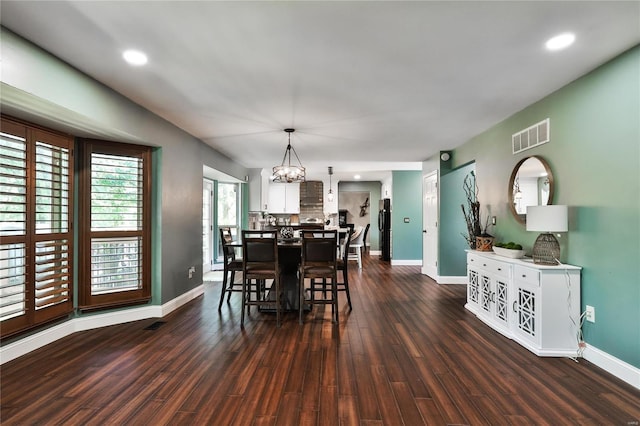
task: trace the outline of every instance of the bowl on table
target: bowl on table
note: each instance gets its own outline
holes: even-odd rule
[[[525,250],[510,249],[499,247],[493,246],[493,251],[497,254],[501,256],[517,259],[524,257],[525,253]]]

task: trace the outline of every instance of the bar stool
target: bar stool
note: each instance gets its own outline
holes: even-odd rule
[[[231,294],[233,292],[242,292],[242,285],[240,282],[238,287],[234,287],[235,283],[235,273],[243,271],[242,259],[236,257],[235,251],[235,247],[229,246],[232,241],[232,235],[229,227],[222,227],[220,230],[220,236],[224,260],[223,280],[219,304],[218,310],[220,311],[224,298],[226,292],[227,296],[227,303],[229,303]]]
[[[275,306],[277,327],[280,327],[281,309],[281,297],[280,272],[278,258],[277,231],[256,231],[242,230],[243,265],[242,307],[241,327],[244,327],[245,307],[248,309],[252,304],[261,307],[271,305]],[[251,280],[257,281],[254,287],[255,298],[251,297]],[[272,280],[272,285],[267,289],[265,280]],[[275,298],[271,293],[275,292]]]
[[[338,324],[337,289],[337,230],[320,230],[302,230],[301,234],[302,240],[299,293],[300,300],[299,307],[299,322],[303,325],[303,313],[305,304],[330,304],[332,311],[332,321]],[[310,279],[309,298],[305,300],[305,279]],[[326,296],[327,280],[330,280],[330,297]],[[316,293],[322,294],[322,298],[316,298]],[[322,282],[316,282],[319,278]]]

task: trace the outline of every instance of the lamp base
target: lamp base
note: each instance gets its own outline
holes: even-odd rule
[[[541,233],[535,241],[532,251],[532,256],[534,263],[545,265],[558,265],[560,256],[560,246],[558,241],[554,235],[550,233]]]

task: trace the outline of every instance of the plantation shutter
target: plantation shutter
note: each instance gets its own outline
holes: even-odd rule
[[[71,137],[55,134],[3,118],[2,123],[0,151],[0,242],[0,322],[4,336],[65,316],[72,311],[72,254],[71,222],[73,157],[72,152],[73,141]]]
[[[150,213],[149,202],[150,150],[146,147],[87,140],[83,142],[84,175],[81,179],[81,192],[90,194],[83,205],[82,225],[84,230],[83,234],[82,267],[84,282],[80,291],[83,309],[92,309],[130,303],[142,303],[150,300]]]

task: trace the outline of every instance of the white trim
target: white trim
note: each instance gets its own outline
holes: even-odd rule
[[[626,382],[637,389],[640,389],[640,369],[629,364],[593,346],[587,344],[583,356],[583,358],[603,369],[609,373]]]
[[[435,279],[437,283],[442,285],[453,284],[457,285],[464,284],[464,285],[468,284],[468,277],[466,276],[440,276],[438,275]]]
[[[370,248],[368,252],[370,256],[376,255],[379,256],[382,254],[381,250],[372,250]]]
[[[204,293],[204,285],[201,285],[175,298],[161,306],[147,306],[85,316],[71,319],[65,322],[21,339],[0,348],[0,365],[10,361],[37,349],[76,332],[151,318],[160,318],[175,310]]]
[[[468,276],[443,276],[435,275],[435,276],[428,274],[423,271],[423,274],[428,276],[434,280],[438,284],[442,285],[455,284],[455,285],[464,284],[464,285],[468,284]]]
[[[408,265],[415,266],[422,266],[422,260],[396,260],[392,259],[391,261],[391,265],[394,266],[404,266]]]

